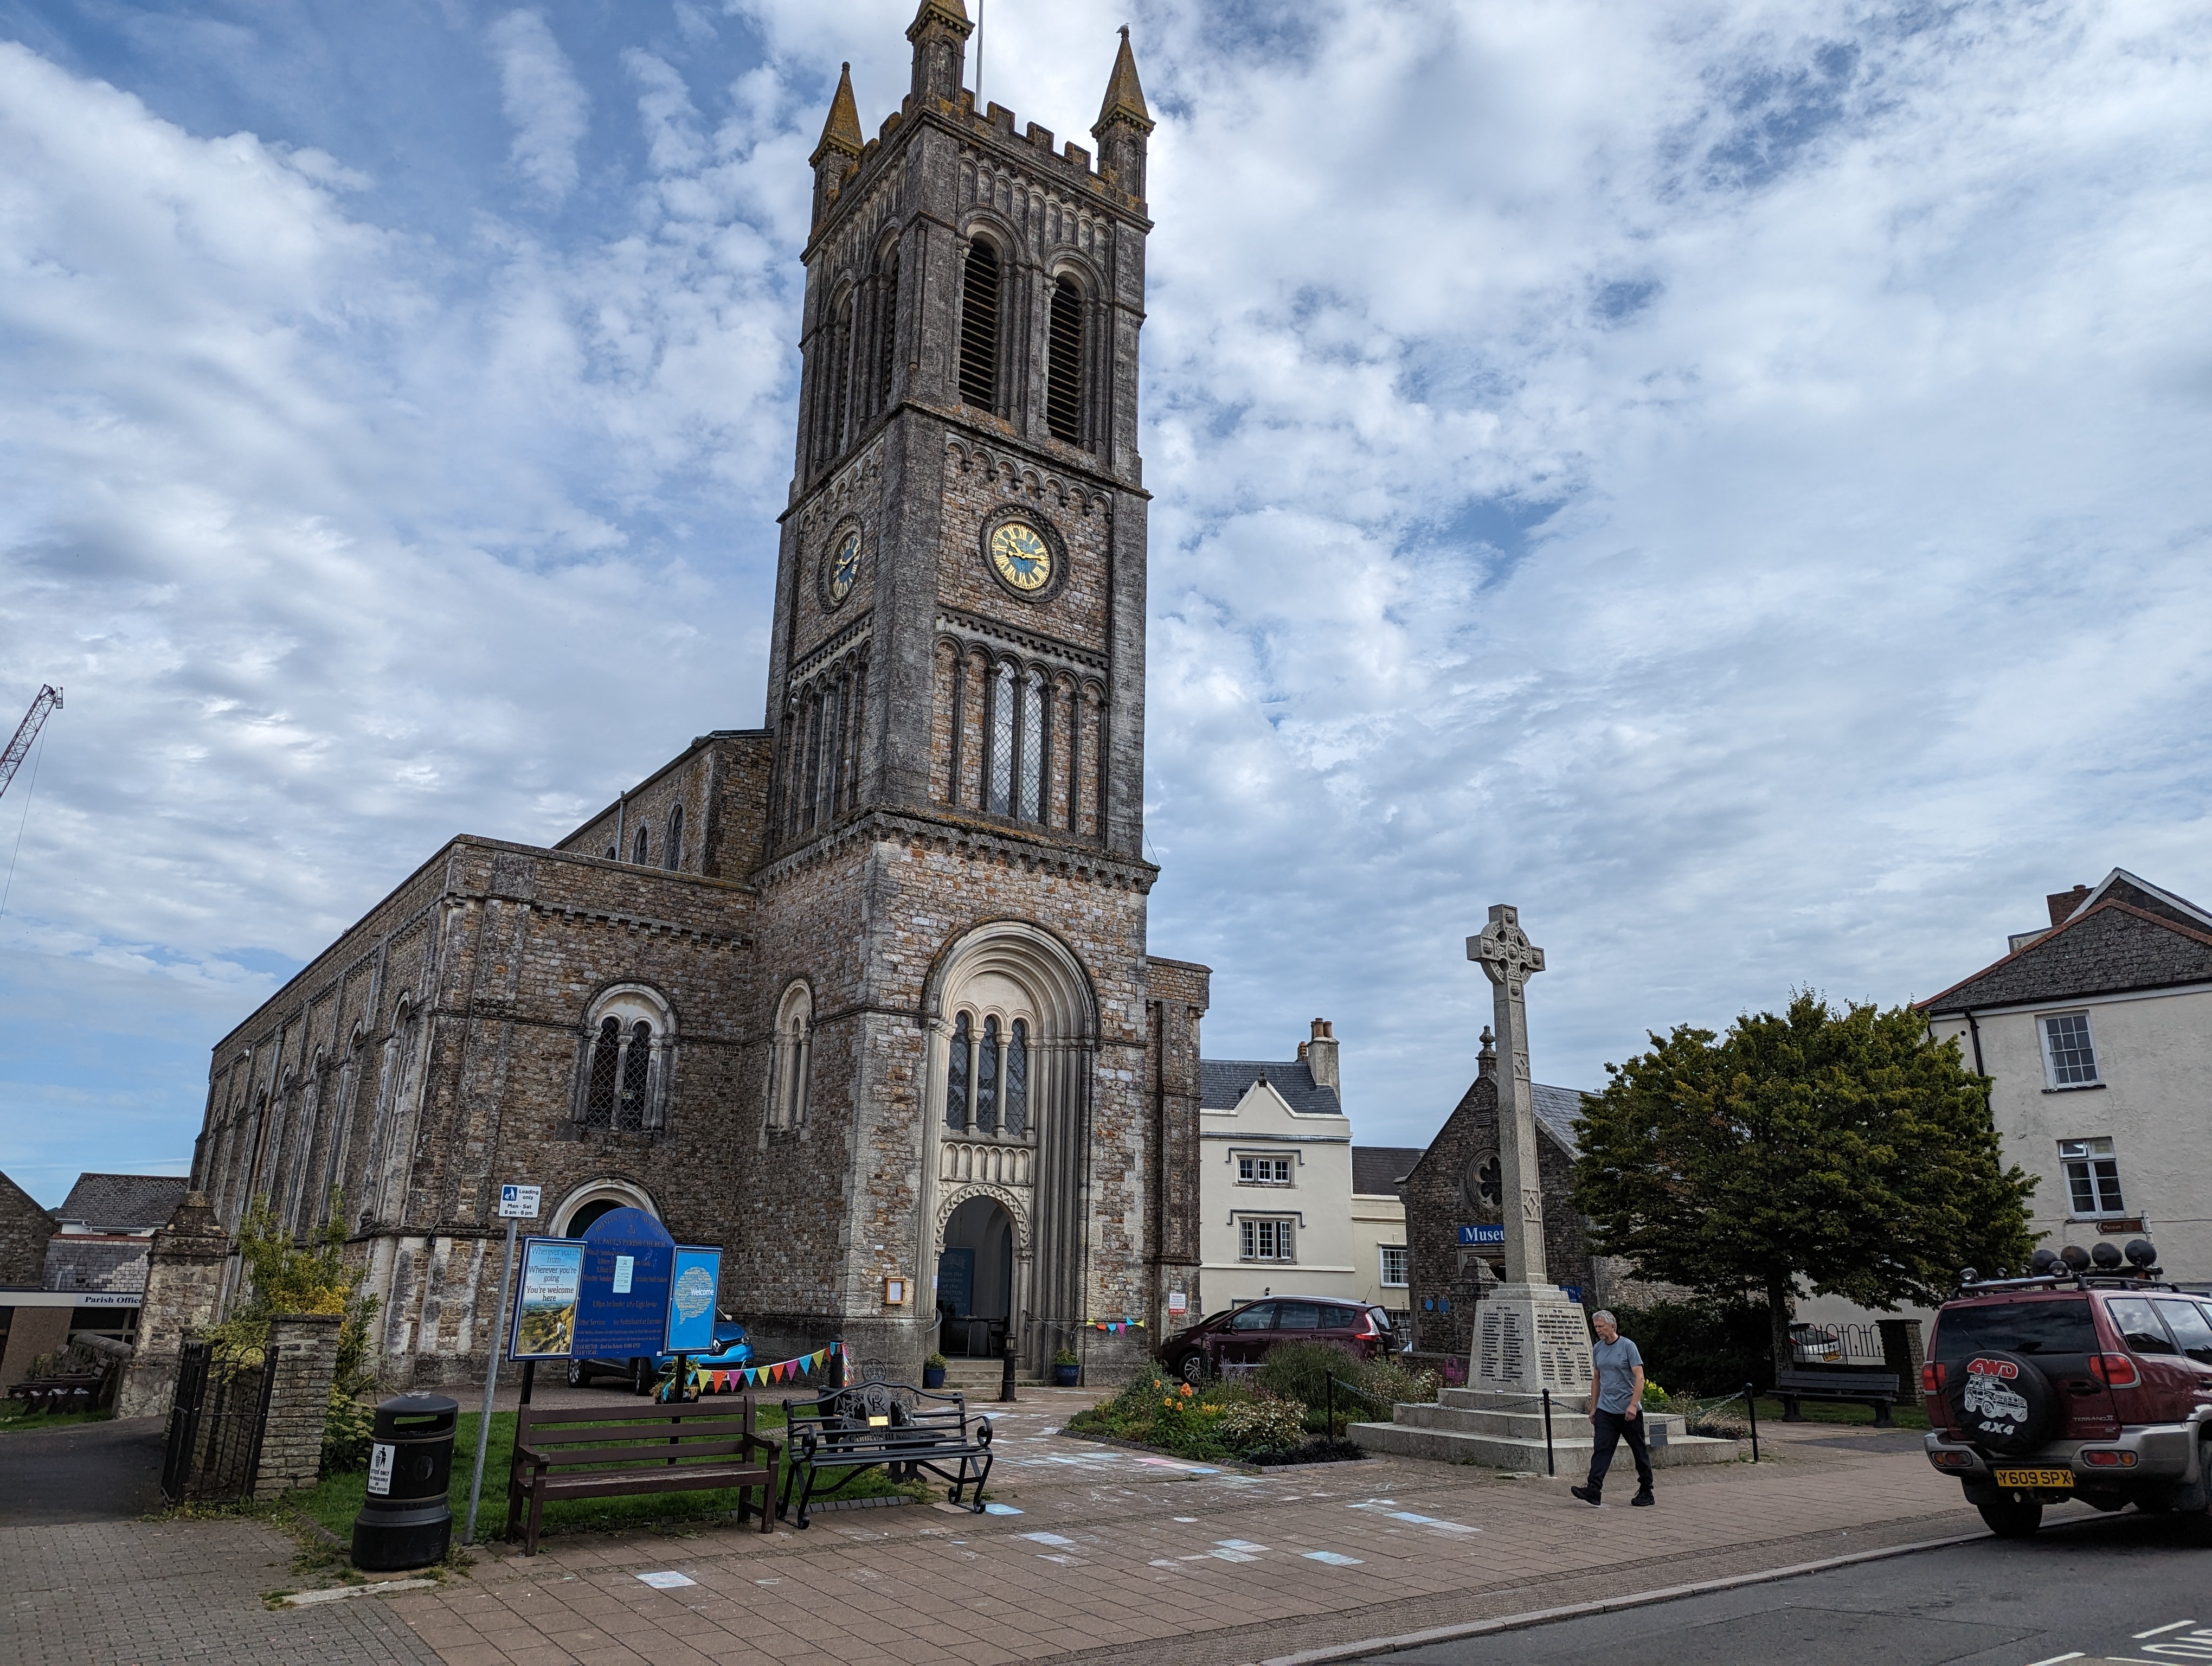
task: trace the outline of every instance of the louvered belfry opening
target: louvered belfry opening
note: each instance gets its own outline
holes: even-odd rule
[[[1065,442],[1079,445],[1083,442],[1081,382],[1083,327],[1081,292],[1072,280],[1063,277],[1055,282],[1050,306],[1048,366],[1047,414],[1049,433]]]
[[[960,356],[960,394],[965,404],[995,410],[995,401],[1001,273],[994,253],[988,245],[979,240],[971,244],[964,265]]]

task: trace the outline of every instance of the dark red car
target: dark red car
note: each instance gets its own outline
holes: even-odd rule
[[[1961,1481],[1966,1496],[1997,1535],[2021,1538],[2036,1531],[2045,1505],[2074,1497],[2100,1510],[2179,1513],[2197,1541],[2212,1545],[2212,1300],[2154,1280],[2152,1248],[2140,1240],[2127,1248],[2132,1274],[2111,1251],[2094,1262],[2076,1249],[2062,1259],[2039,1250],[2035,1277],[1980,1281],[1965,1274],[1958,1296],[1940,1309],[1922,1377],[1932,1427],[1924,1444],[1932,1464]]]
[[[1271,1348],[1290,1341],[1319,1341],[1336,1345],[1364,1360],[1391,1349],[1394,1341],[1386,1310],[1352,1300],[1294,1296],[1272,1296],[1224,1310],[1172,1336],[1158,1349],[1158,1356],[1172,1373],[1194,1385],[1225,1371],[1231,1374],[1255,1368]]]

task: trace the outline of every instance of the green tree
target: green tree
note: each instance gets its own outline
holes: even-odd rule
[[[297,1314],[335,1316],[342,1317],[324,1446],[325,1470],[360,1467],[366,1462],[371,1418],[359,1397],[376,1385],[368,1361],[372,1325],[381,1304],[362,1290],[367,1269],[347,1263],[342,1193],[332,1188],[326,1221],[302,1240],[282,1227],[266,1195],[254,1199],[239,1225],[238,1249],[244,1268],[240,1298],[226,1320],[206,1333],[221,1350],[261,1349],[272,1317]]]
[[[1875,1309],[1941,1303],[1962,1266],[2022,1268],[2032,1249],[2026,1203],[2036,1181],[2004,1163],[1988,1109],[1988,1081],[1964,1067],[1955,1041],[1934,1042],[1917,1010],[1851,1004],[1838,1012],[1809,990],[1794,995],[1785,1012],[1741,1016],[1724,1037],[1684,1025],[1621,1066],[1607,1064],[1607,1087],[1586,1097],[1574,1177],[1576,1204],[1594,1225],[1594,1250],[1629,1259],[1646,1274],[1717,1298],[1764,1298],[1778,1365],[1787,1364],[1792,1303],[1800,1286]]]

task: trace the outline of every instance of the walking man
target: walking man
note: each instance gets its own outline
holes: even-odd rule
[[[1595,1432],[1594,1451],[1586,1484],[1571,1488],[1572,1495],[1593,1505],[1601,1505],[1603,1482],[1621,1438],[1626,1436],[1634,1459],[1639,1486],[1631,1505],[1648,1507],[1655,1503],[1652,1471],[1640,1409],[1645,1379],[1640,1352],[1633,1341],[1620,1335],[1614,1314],[1601,1310],[1592,1316],[1592,1328],[1598,1340],[1592,1350],[1594,1373],[1589,1414]]]

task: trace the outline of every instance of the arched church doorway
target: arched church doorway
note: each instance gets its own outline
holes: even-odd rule
[[[940,1318],[939,1349],[951,1357],[997,1357],[1002,1350],[1013,1298],[1015,1232],[1011,1216],[994,1198],[978,1196],[962,1203],[947,1220],[938,1264],[937,1304]]]
[[[605,1215],[623,1206],[613,1199],[602,1198],[587,1202],[575,1211],[568,1219],[565,1236],[574,1238],[582,1238],[590,1226]]]

